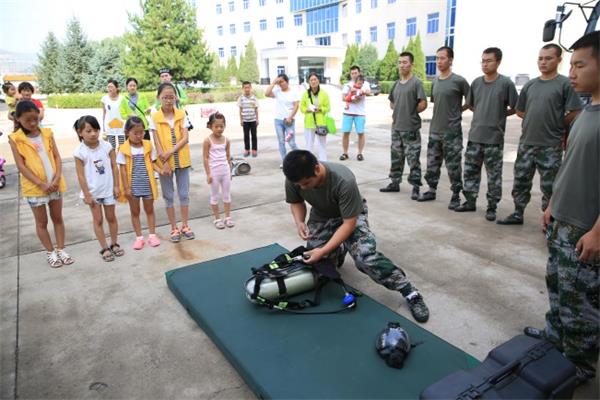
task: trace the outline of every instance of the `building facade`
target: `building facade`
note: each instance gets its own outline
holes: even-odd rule
[[[231,55],[238,59],[244,52],[248,41],[252,38],[256,47],[261,81],[266,83],[281,73],[286,73],[292,82],[303,82],[309,73],[316,72],[326,80],[337,83],[342,71],[342,66],[347,46],[354,43],[364,44],[369,43],[377,47],[379,60],[385,55],[389,41],[393,41],[398,51],[419,33],[427,62],[426,69],[428,75],[435,75],[435,49],[447,43],[453,45],[455,18],[456,0],[216,0],[204,1],[198,9],[198,20],[200,27],[204,29],[206,41],[224,66]]]

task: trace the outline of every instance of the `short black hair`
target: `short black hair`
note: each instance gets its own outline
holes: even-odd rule
[[[242,87],[246,86],[247,85],[251,85],[251,82],[247,81],[243,81],[242,83]]]
[[[559,45],[552,43],[550,43],[545,45],[541,48],[546,50],[549,49],[554,49],[556,53],[557,57],[559,57],[559,59],[562,55],[562,49]]]
[[[440,51],[446,51],[448,58],[453,59],[454,57],[454,52],[452,48],[447,46],[443,46],[439,48],[438,48],[436,52],[436,53]]]
[[[17,103],[15,112],[15,116],[16,118],[20,118],[22,114],[26,113],[24,112],[34,111],[38,113],[40,112],[38,107],[31,101],[27,100],[22,100]]]
[[[159,97],[163,90],[167,88],[172,88],[175,93],[177,96],[177,90],[173,84],[167,82],[165,83],[160,84],[157,90],[157,97]]]
[[[130,78],[127,78],[126,83],[126,87],[131,81],[132,83],[132,81],[136,83],[136,85],[140,85],[139,84],[136,78],[132,77],[128,77]]]
[[[316,176],[315,169],[318,163],[317,158],[310,151],[304,150],[293,150],[287,154],[283,161],[283,172],[288,180],[294,183],[298,182],[303,179],[310,178]]]
[[[410,52],[406,51],[401,53],[400,52],[399,58],[402,57],[407,57],[411,60],[410,61],[412,65],[414,62],[414,55]]]
[[[355,70],[357,70],[360,74],[361,70],[360,67],[356,65],[352,65],[350,68],[350,71]]]
[[[2,84],[2,90],[6,95],[11,87],[14,87],[14,84],[10,82],[7,81]]]
[[[130,116],[126,121],[124,127],[124,131],[126,135],[132,129],[136,126],[140,126],[144,127],[144,123],[142,119],[137,116]]]
[[[98,120],[93,116],[89,115],[85,115],[76,120],[73,126],[74,130],[77,132],[79,141],[83,141],[83,139],[79,134],[85,127],[86,123],[90,125],[93,129],[98,130],[100,130],[100,126]]]
[[[289,77],[284,73],[277,75],[277,78],[280,78],[287,82],[289,82]]]
[[[483,52],[485,54],[494,54],[496,61],[501,61],[502,59],[502,50],[496,47],[488,47],[490,48],[486,48]]]
[[[210,129],[213,124],[216,120],[222,120],[224,125],[226,125],[226,121],[225,116],[221,113],[217,111],[217,112],[212,113],[209,117],[207,124],[207,128],[209,128]]]
[[[600,31],[594,31],[583,36],[576,41],[570,48],[570,50],[576,50],[582,48],[588,48],[588,47],[592,49],[592,55],[597,61],[599,68],[600,66]]]
[[[35,90],[32,84],[28,82],[24,81],[25,82],[21,82],[18,86],[18,91],[20,94],[23,90],[30,91],[34,94]]]

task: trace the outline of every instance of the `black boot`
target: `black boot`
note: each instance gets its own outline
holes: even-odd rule
[[[393,181],[385,187],[384,188],[380,188],[380,192],[400,192],[400,190],[399,183]]]
[[[419,196],[419,190],[420,192],[419,186],[414,185],[412,190],[411,197],[412,200],[418,200]]]
[[[517,212],[513,212],[515,213],[511,214],[504,219],[496,221],[498,223],[496,224],[505,225],[522,225],[523,223],[523,215]]]
[[[461,205],[457,206],[454,210],[456,212],[472,212],[476,211],[476,204],[475,202],[471,202],[467,200]]]
[[[436,199],[436,192],[431,190],[430,190],[420,195],[417,201],[422,202],[427,201],[431,201]]]
[[[460,204],[460,197],[459,193],[453,193],[453,194],[450,201],[448,205],[448,209],[453,210],[455,210]]]

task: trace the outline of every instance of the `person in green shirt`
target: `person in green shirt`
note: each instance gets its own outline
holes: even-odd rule
[[[171,83],[175,88],[178,99],[176,103],[176,108],[180,109],[184,109],[184,107],[188,101],[187,93],[186,92],[181,85],[172,82],[172,72],[170,68],[161,68],[159,71],[159,76],[161,84],[164,83]],[[154,105],[157,110],[160,106],[160,102],[156,101]]]
[[[136,116],[140,118],[144,125],[144,139],[150,140],[150,136],[148,128],[148,121],[146,115],[149,115],[150,111],[150,107],[146,98],[142,96],[137,92],[138,82],[136,78],[131,77],[126,80],[127,95],[124,95],[119,107],[120,114],[123,120],[127,120],[130,116]]]

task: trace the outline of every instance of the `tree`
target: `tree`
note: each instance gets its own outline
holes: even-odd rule
[[[425,56],[423,51],[419,32],[414,41],[411,36],[407,45],[403,50],[412,53],[414,57],[412,72],[414,76],[415,76],[423,81],[426,79],[425,68]]]
[[[41,92],[46,93],[53,93],[58,92],[57,77],[58,60],[61,52],[61,46],[55,35],[50,31],[41,47],[41,54],[38,54],[38,62],[35,68],[36,73],[38,77],[38,81]]]
[[[244,80],[241,78],[242,72],[243,74],[242,68],[244,68],[245,60],[245,59],[243,52],[240,56],[239,61],[239,66],[237,70],[236,77],[237,81],[240,82]]]
[[[213,61],[211,65],[210,76],[210,81],[217,82],[223,84],[228,84],[227,70],[221,63],[219,57],[215,54],[213,54]]]
[[[356,63],[361,69],[363,76],[373,76],[377,73],[379,65],[378,56],[376,47],[373,44],[369,43],[363,46],[359,51],[356,61]]]
[[[241,81],[247,81],[255,83],[259,83],[259,70],[257,60],[257,53],[252,38],[248,42],[246,48],[245,53],[240,59],[239,71],[238,76]]]
[[[228,63],[226,68],[227,76],[228,81],[230,81],[237,78],[238,70],[236,60],[234,56],[230,56],[229,60],[228,58]]]
[[[127,50],[124,57],[124,71],[127,75],[136,77],[144,87],[154,87],[158,80],[158,70],[163,67],[170,67],[176,80],[197,81],[209,81],[213,54],[209,52],[203,37],[203,32],[197,28],[196,11],[187,0],[144,0],[141,4],[142,10],[141,16],[130,13],[129,18],[133,31],[125,35]]]
[[[348,46],[346,50],[345,57],[342,66],[342,74],[340,78],[340,83],[350,80],[350,68],[356,64],[356,60],[358,56],[359,50],[359,45],[355,43]]]
[[[99,91],[105,91],[108,79],[114,79],[122,85],[124,84],[123,68],[121,55],[124,46],[121,38],[109,38],[97,43],[92,43],[93,55],[90,61],[89,69],[89,73],[85,80],[85,89],[90,92]]]
[[[56,73],[56,77],[57,89],[60,91],[70,93],[83,91],[84,86],[84,82],[89,72],[89,61],[91,57],[90,47],[89,46],[78,19],[72,17],[67,26],[66,41],[59,54]]]
[[[390,40],[388,46],[386,53],[380,64],[378,76],[379,79],[385,81],[393,81],[397,80],[399,75],[398,70],[397,61],[398,63],[398,53],[396,49],[392,40]]]

